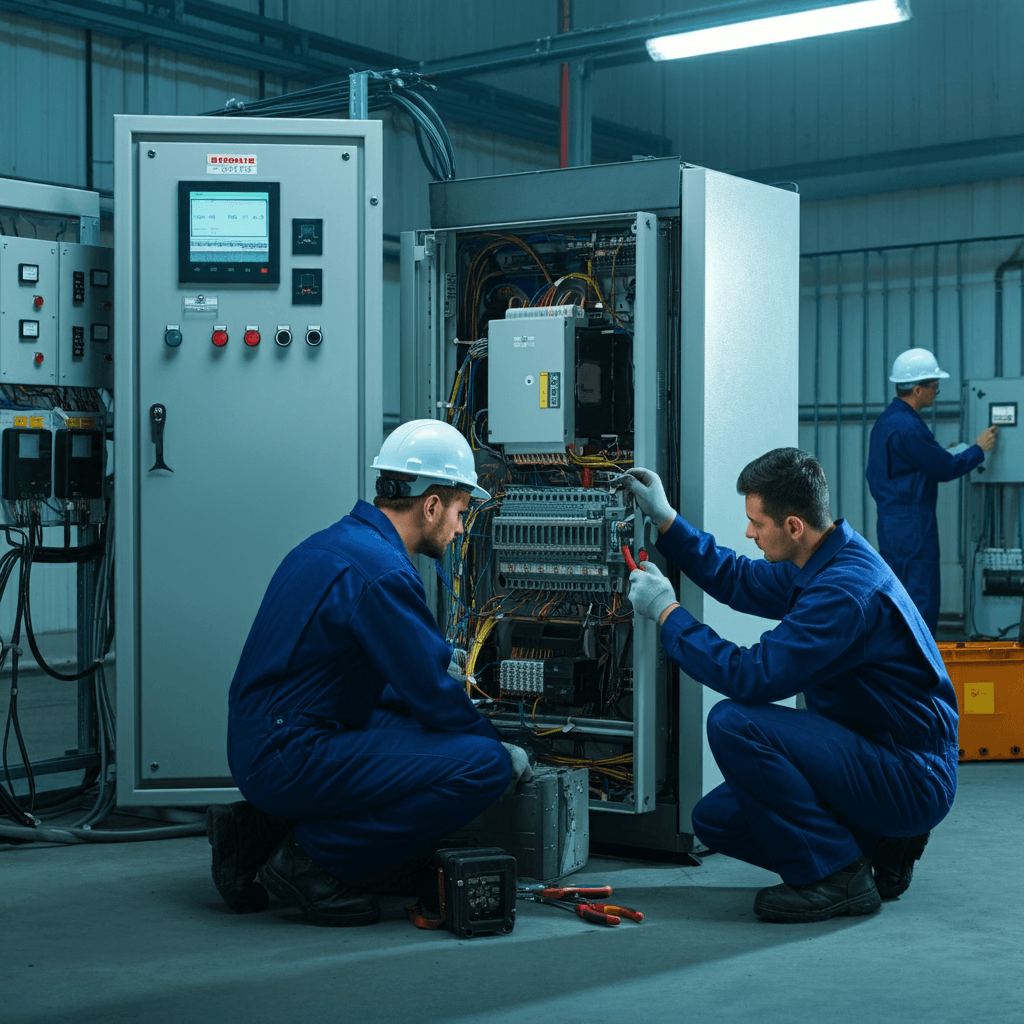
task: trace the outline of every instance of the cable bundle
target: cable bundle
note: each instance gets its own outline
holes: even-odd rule
[[[416,73],[396,71],[368,72],[368,106],[371,111],[393,106],[403,111],[412,119],[418,147],[424,163],[434,180],[452,180],[457,176],[456,160],[451,139],[438,113],[422,94],[428,91],[435,91],[437,87]],[[232,99],[222,108],[206,112],[206,116],[245,117],[318,117],[343,113],[347,116],[349,108],[350,84],[348,78],[333,83],[248,103]]]

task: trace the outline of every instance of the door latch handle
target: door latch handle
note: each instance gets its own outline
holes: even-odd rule
[[[150,411],[150,416],[152,440],[156,448],[155,462],[149,471],[164,470],[174,472],[164,461],[163,448],[163,436],[166,419],[166,409],[164,405],[158,403],[151,406]]]

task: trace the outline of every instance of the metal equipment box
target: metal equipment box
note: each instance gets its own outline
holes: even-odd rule
[[[1024,445],[1021,440],[1024,429],[1020,420],[1024,413],[1024,378],[993,378],[965,382],[963,393],[962,422],[966,424],[966,436],[962,439],[968,444],[989,426],[996,425],[1000,428],[996,447],[986,455],[984,462],[973,471],[970,478],[973,483],[1024,483]]]
[[[509,452],[562,452],[574,440],[574,386],[572,380],[575,357],[574,336],[575,317],[537,317],[494,320],[489,323],[488,356],[491,378],[503,384],[490,390],[488,419],[490,443],[503,443]]]
[[[500,847],[516,857],[518,876],[544,881],[552,881],[580,870],[586,865],[589,855],[589,783],[587,770],[536,766],[532,780],[521,783],[453,837]]]
[[[1021,760],[1024,747],[1024,646],[1020,642],[947,642],[937,644],[956,692],[959,709],[959,744],[961,761],[984,760]]]

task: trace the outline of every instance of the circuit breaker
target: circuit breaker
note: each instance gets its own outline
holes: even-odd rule
[[[277,566],[293,546],[347,514],[357,499],[372,494],[371,461],[383,441],[381,331],[382,254],[380,121],[115,117],[116,239],[117,406],[119,803],[128,804],[210,803],[235,797],[225,752],[228,688],[259,603]]]
[[[964,386],[962,420],[967,426],[967,436],[964,440],[970,443],[988,427],[999,426],[996,447],[986,455],[984,462],[973,471],[970,478],[975,484],[1024,482],[1024,393],[1024,378],[993,378],[967,381]]]

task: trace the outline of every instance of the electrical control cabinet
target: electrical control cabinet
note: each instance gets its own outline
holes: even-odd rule
[[[724,638],[749,647],[771,623],[722,607],[675,571],[654,548],[657,536],[619,480],[629,466],[647,466],[661,475],[673,505],[693,524],[714,534],[718,543],[757,558],[735,484],[745,464],[773,448],[797,444],[798,195],[669,159],[437,183],[431,186],[431,227],[402,235],[402,420],[438,415],[462,430],[477,451],[479,478],[492,497],[467,516],[466,535],[447,560],[445,591],[425,572],[442,628],[454,646],[467,649],[467,687],[481,710],[507,737],[532,749],[540,763],[588,770],[591,836],[598,841],[685,852],[694,846],[689,813],[698,798],[722,780],[703,737],[707,711],[720,697],[676,670],[664,656],[654,623],[634,616],[627,596],[630,564],[647,556],[669,573],[684,607]]]
[[[113,388],[114,343],[113,302],[113,250],[106,247],[60,242],[59,253],[58,380],[61,386]]]
[[[119,355],[116,364],[118,454],[118,800],[123,804],[210,803],[235,797],[226,752],[227,690],[264,592],[279,563],[292,547],[340,518],[373,491],[370,464],[382,441],[381,293],[382,289],[381,124],[377,121],[115,117],[116,278]]]
[[[966,424],[966,440],[969,444],[987,427],[995,425],[1000,428],[995,448],[986,455],[984,462],[972,472],[970,479],[976,484],[1003,483],[1024,483],[1024,425],[1021,418],[1024,414],[1024,378],[994,378],[966,381],[963,391],[962,422]]]

